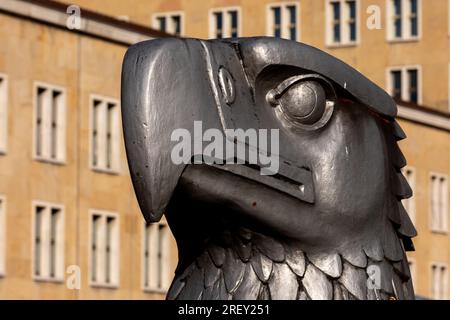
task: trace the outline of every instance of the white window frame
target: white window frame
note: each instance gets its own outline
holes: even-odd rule
[[[394,12],[393,5],[393,0],[386,0],[386,21],[387,25],[386,32],[387,42],[400,42],[417,41],[421,40],[422,36],[422,0],[417,0],[417,7],[418,15],[417,19],[418,23],[417,30],[417,36],[411,36],[411,27],[409,23],[410,4],[410,0],[402,0],[402,36],[398,38],[395,35],[395,29],[393,21],[393,16]]]
[[[422,71],[422,65],[405,65],[403,66],[398,66],[388,67],[386,70],[386,90],[392,97],[393,93],[393,84],[391,74],[391,72],[396,71],[401,71],[401,82],[402,86],[401,91],[401,99],[406,102],[409,101],[409,87],[408,74],[408,70],[414,69],[417,70],[417,87],[418,93],[417,91],[418,98],[417,104],[421,106],[423,102],[422,87],[422,80],[423,76]]]
[[[411,198],[405,199],[402,200],[404,207],[407,211],[408,214],[410,218],[414,225],[416,222],[416,203],[415,199],[416,181],[416,169],[411,166],[407,166],[401,169],[404,176],[408,182],[413,192],[413,194]],[[411,174],[410,178],[409,178],[407,173],[408,171],[412,173]]]
[[[301,37],[301,27],[300,29],[301,21],[301,7],[300,2],[273,2],[275,3],[270,3],[266,5],[266,35],[269,36],[274,37],[273,31],[273,27],[274,23],[273,24],[272,8],[279,7],[281,12],[281,38],[290,40],[288,32],[289,21],[287,11],[287,7],[294,6],[296,7],[297,18],[296,25],[296,37],[295,41],[300,41]]]
[[[438,233],[447,234],[448,232],[448,226],[449,204],[449,175],[437,172],[430,172],[428,181],[429,185],[429,226],[430,230],[434,233]],[[440,218],[443,219],[442,228],[436,227],[433,217],[434,217],[433,212],[433,198],[434,200],[433,194],[432,177],[434,176],[438,179],[445,179],[444,191],[444,195],[441,201],[443,201],[441,214]],[[437,198],[438,202],[440,200],[438,194]]]
[[[7,154],[8,144],[8,87],[8,78],[6,74],[0,73],[0,154]]]
[[[172,23],[172,17],[177,16],[181,17],[180,18],[180,35],[178,36],[184,36],[185,32],[184,22],[185,18],[184,12],[182,11],[172,11],[168,12],[162,12],[154,13],[152,16],[152,27],[157,30],[159,30],[158,18],[165,18],[166,20],[166,31],[162,31],[170,34],[174,34],[175,30],[173,29],[175,28],[173,24]],[[169,20],[171,22],[168,24]]]
[[[441,300],[447,300],[448,298],[448,287],[449,277],[448,264],[444,262],[434,261],[433,260],[430,264],[430,295],[432,299]],[[444,282],[440,284],[443,285],[443,297],[436,296],[434,290],[434,281],[435,281],[433,273],[433,268],[435,267],[440,269],[444,268]]]
[[[242,36],[242,15],[241,8],[237,6],[231,6],[229,7],[223,7],[213,8],[209,10],[209,39],[216,39],[215,19],[214,17],[215,13],[222,13],[222,30],[223,30],[222,34],[222,38],[231,38],[231,20],[227,14],[231,11],[237,11],[237,29],[238,37]]]
[[[325,0],[325,28],[326,46],[331,48],[336,47],[348,47],[357,46],[360,42],[360,0],[355,0],[355,11],[356,35],[355,40],[350,40],[350,30],[348,22],[349,18],[349,11],[346,5],[347,0]],[[340,2],[341,6],[341,23],[340,28],[341,40],[338,42],[334,41],[332,24],[333,20],[333,15],[331,2]]]
[[[66,117],[67,111],[67,99],[66,88],[60,86],[39,81],[35,81],[33,85],[33,138],[32,149],[33,159],[39,161],[55,164],[66,164],[66,125],[67,121]],[[51,123],[49,123],[47,128],[43,128],[43,138],[41,142],[41,147],[44,153],[40,155],[37,154],[36,134],[37,128],[37,108],[38,88],[44,88],[50,92],[59,91],[61,95],[61,104],[57,114],[57,137],[58,135],[56,150],[57,153],[56,158],[52,158],[51,154],[51,140],[48,139],[51,134],[48,132],[44,132],[51,130]]]
[[[4,195],[0,195],[0,277],[4,277],[6,274],[6,238],[7,240],[6,233],[7,229],[6,225],[7,203],[6,198]]]
[[[89,209],[89,225],[88,230],[89,234],[88,253],[88,268],[89,270],[88,274],[89,280],[88,278],[89,286],[95,288],[117,289],[120,285],[120,249],[121,245],[120,238],[120,215],[116,212],[97,209]],[[111,278],[109,283],[104,280],[93,280],[92,267],[92,247],[93,237],[92,239],[93,231],[93,217],[97,215],[102,217],[104,225],[100,227],[105,231],[104,236],[100,235],[100,240],[105,241],[106,236],[106,220],[110,217],[115,219],[115,231],[116,235],[112,238],[112,253],[110,265],[111,269]],[[97,260],[97,269],[102,269],[103,263],[107,263],[105,259],[99,263]],[[104,275],[106,278],[106,273]]]
[[[121,168],[121,114],[120,109],[121,107],[118,99],[95,94],[91,94],[89,98],[89,152],[88,165],[91,170],[96,172],[112,174],[120,174]],[[111,145],[111,165],[109,169],[106,164],[107,158],[106,149],[98,153],[99,154],[103,153],[105,163],[94,165],[93,161],[94,151],[93,135],[94,125],[94,119],[93,115],[94,107],[94,101],[100,101],[108,106],[108,104],[114,104],[116,109],[115,114],[113,129]],[[105,142],[105,149],[106,147],[106,130],[105,127]]]
[[[65,264],[64,260],[65,258],[65,209],[64,205],[60,204],[37,200],[33,200],[32,203],[32,225],[31,236],[32,254],[31,265],[32,279],[36,281],[51,282],[57,282],[59,283],[64,282],[65,270],[64,268]],[[40,270],[42,270],[45,274],[36,275],[35,270],[35,259],[36,249],[35,245],[36,227],[36,207],[44,207],[46,216],[45,218],[49,223],[48,228],[50,228],[51,209],[59,209],[59,218],[58,227],[56,234],[58,237],[56,251],[55,274],[52,278],[49,273],[51,267],[46,265],[50,258],[50,242],[47,248],[45,243],[47,240],[50,241],[50,230],[45,234],[45,227],[41,229],[42,238],[41,241],[41,249],[43,252],[40,257],[41,261]]]
[[[166,293],[170,285],[171,280],[170,273],[171,270],[170,265],[170,258],[171,254],[170,249],[170,237],[171,233],[167,223],[164,219],[157,223],[150,224],[154,228],[159,228],[160,225],[163,225],[165,229],[163,236],[162,234],[163,239],[161,263],[162,263],[161,278],[161,288],[156,285],[146,284],[146,276],[151,277],[151,273],[147,275],[147,272],[152,270],[152,265],[153,267],[159,263],[159,260],[153,261],[152,256],[148,257],[150,263],[149,270],[146,270],[145,262],[146,236],[146,230],[147,226],[145,222],[143,223],[141,241],[141,255],[142,259],[141,268],[141,278],[142,288],[144,292],[157,293]],[[149,243],[154,243],[159,245],[160,238],[158,238],[157,242],[153,239],[149,239]],[[153,233],[153,236],[159,236],[159,229],[157,234]]]

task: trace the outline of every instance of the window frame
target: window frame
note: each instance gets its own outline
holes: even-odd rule
[[[416,213],[417,211],[415,195],[416,185],[417,179],[416,168],[411,166],[407,166],[401,169],[402,173],[410,186],[413,192],[412,197],[405,199],[402,200],[402,203],[410,218],[413,224],[416,224],[416,217],[417,219]],[[408,180],[407,171],[410,171],[412,174],[412,183]],[[406,203],[410,203],[411,204],[412,210],[408,211],[407,208],[408,210]]]
[[[360,15],[360,0],[355,0],[355,22],[356,26],[355,35],[355,40],[350,40],[349,15],[349,11],[346,5],[348,0],[324,0],[325,6],[325,44],[327,48],[337,48],[354,47],[360,45],[360,24],[361,20]],[[340,42],[335,42],[333,37],[334,31],[332,27],[332,22],[334,21],[332,7],[333,2],[340,2]]]
[[[449,276],[449,272],[448,267],[449,269],[448,263],[434,260],[429,263],[430,277],[429,276],[430,282],[430,297],[435,300],[444,300],[448,299]],[[445,278],[446,280],[444,284],[443,282],[444,289],[443,287],[444,295],[446,295],[442,298],[436,298],[433,293],[434,283],[433,271],[433,267],[441,268],[445,268]]]
[[[408,21],[410,18],[410,10],[405,10],[410,7],[410,0],[400,0],[402,5],[402,14],[401,19],[402,37],[395,37],[395,29],[394,25],[391,21],[393,18],[393,0],[386,0],[386,38],[387,42],[391,43],[414,42],[419,42],[422,38],[422,0],[417,0],[417,36],[412,36],[411,26],[408,27]],[[405,34],[408,30],[408,33],[405,37]],[[407,6],[404,5],[407,4]]]
[[[408,74],[408,70],[414,69],[417,70],[417,104],[422,106],[423,100],[423,80],[422,65],[413,65],[391,66],[386,69],[386,90],[388,94],[392,96],[393,90],[393,85],[391,75],[393,71],[401,71],[401,99],[402,101],[414,103],[415,102],[410,101],[408,97],[409,89]]]
[[[121,156],[121,111],[120,113],[121,106],[119,100],[114,98],[100,95],[96,94],[90,94],[89,99],[89,143],[88,166],[90,170],[99,173],[104,173],[114,175],[119,175],[122,169]],[[117,122],[116,127],[117,132],[115,133],[117,141],[114,141],[114,137],[112,143],[112,161],[113,165],[109,168],[93,164],[94,146],[93,140],[94,120],[93,114],[94,108],[94,101],[100,101],[106,104],[106,108],[110,104],[114,104],[117,112],[116,119]],[[105,161],[106,163],[107,155],[105,150]],[[117,159],[113,160],[115,155]],[[114,156],[114,149],[116,153]],[[107,118],[104,120],[107,121]]]
[[[33,129],[32,138],[32,159],[41,162],[59,165],[67,165],[67,93],[67,89],[63,86],[51,84],[40,81],[34,81],[33,86],[33,118],[32,131]],[[63,139],[58,139],[57,145],[56,150],[57,148],[58,156],[52,159],[51,155],[47,156],[37,154],[37,145],[36,141],[37,137],[36,135],[37,131],[37,107],[38,89],[40,88],[44,88],[52,93],[58,90],[61,94],[62,103],[61,104],[62,114],[57,119],[61,120],[57,128],[57,134]],[[47,142],[51,145],[51,139]],[[40,142],[43,146],[45,143]]]
[[[302,19],[301,18],[301,2],[284,1],[280,2],[274,2],[266,4],[266,35],[270,37],[276,37],[273,33],[274,27],[272,12],[272,9],[276,7],[280,8],[280,14],[281,24],[280,28],[281,36],[280,38],[283,39],[300,42],[302,37],[301,36],[301,27],[300,29]],[[293,6],[296,8],[296,15],[297,19],[296,24],[296,39],[291,39],[283,33],[288,33],[289,19],[287,19],[288,16],[286,12],[288,7]]]
[[[145,257],[146,237],[146,233],[147,225],[145,222],[142,224],[141,233],[141,287],[144,292],[149,293],[167,293],[170,286],[170,276],[171,275],[167,274],[167,279],[166,288],[162,287],[161,288],[155,287],[150,286],[145,284],[145,280],[147,271],[145,267]],[[161,259],[166,259],[166,266],[169,270],[170,273],[170,257],[171,253],[170,236],[170,229],[164,217],[160,222],[152,224],[158,226],[163,225],[165,229],[164,239],[165,243],[162,245],[166,247],[167,253],[166,257],[162,257]],[[160,282],[164,282],[163,277]],[[163,275],[160,276],[164,277]]]
[[[120,287],[121,262],[120,257],[121,251],[120,230],[121,232],[120,223],[120,216],[118,212],[105,210],[101,209],[89,209],[88,214],[88,230],[89,234],[88,239],[88,274],[88,283],[90,287],[94,288],[117,289]],[[93,276],[92,271],[92,250],[91,246],[92,244],[93,218],[96,214],[100,216],[105,220],[105,226],[108,217],[112,217],[115,219],[117,236],[116,239],[117,243],[116,254],[112,259],[117,260],[117,264],[111,263],[116,266],[115,275],[113,270],[110,274],[116,277],[108,283],[103,281],[93,281],[92,276]],[[106,237],[106,228],[105,230],[105,239]]]
[[[433,233],[446,235],[449,231],[448,217],[449,213],[449,199],[448,201],[449,195],[449,176],[446,174],[434,171],[430,171],[428,177],[428,195],[429,193],[428,210],[429,230]],[[446,183],[446,195],[443,196],[446,198],[442,199],[445,201],[444,207],[442,208],[443,214],[440,218],[444,218],[443,227],[442,229],[438,228],[435,228],[435,223],[433,223],[433,194],[432,177],[435,176],[439,179],[445,179]]]
[[[39,200],[33,200],[32,205],[31,242],[31,269],[32,279],[37,282],[44,282],[63,283],[65,280],[65,207],[63,204],[50,202]],[[60,241],[58,251],[56,252],[56,256],[59,257],[59,265],[57,262],[55,267],[58,273],[53,277],[49,275],[36,275],[35,270],[35,259],[36,249],[35,245],[36,227],[36,207],[44,207],[46,211],[50,211],[50,216],[52,209],[58,209],[60,214],[59,229],[61,233],[59,236]],[[48,251],[50,251],[50,243],[49,245]],[[41,243],[41,249],[42,247],[42,241]],[[41,260],[42,258],[42,252],[41,254]],[[50,256],[46,258],[50,258]]]
[[[238,37],[242,37],[242,11],[240,6],[227,6],[225,7],[215,7],[210,9],[208,13],[208,39],[218,39],[231,38],[231,26],[230,19],[228,15],[230,11],[237,11],[237,25],[238,23],[237,29]],[[222,13],[222,38],[216,38],[215,20],[214,17],[215,13]]]
[[[175,33],[168,29],[172,29],[172,27],[168,28],[168,20],[172,19],[175,15],[180,17],[180,32],[178,36],[182,37],[185,33],[185,29],[184,24],[185,18],[184,11],[168,11],[166,12],[157,12],[153,14],[152,13],[151,22],[152,28],[172,35],[177,36]],[[165,18],[166,20],[166,31],[164,31],[160,30],[158,23],[158,18]]]
[[[8,76],[4,73],[0,73],[0,155],[6,155],[8,152],[8,139],[9,141],[8,132],[9,114],[8,110],[9,108],[8,104],[9,88]],[[2,115],[3,112],[3,117]]]

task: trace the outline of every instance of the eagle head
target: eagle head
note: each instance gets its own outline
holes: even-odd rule
[[[130,173],[141,210],[147,222],[156,222],[165,214],[178,245],[179,263],[167,298],[175,299],[406,299],[414,296],[405,250],[413,250],[411,238],[417,234],[400,200],[411,196],[411,190],[400,170],[407,164],[396,142],[406,137],[395,119],[397,108],[393,100],[381,89],[354,69],[334,57],[307,45],[281,39],[261,37],[231,40],[161,39],[139,43],[128,50],[124,59],[122,75],[122,117]]]

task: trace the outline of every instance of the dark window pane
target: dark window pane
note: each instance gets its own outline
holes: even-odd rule
[[[394,11],[395,15],[401,15],[402,11],[402,0],[394,0]]]
[[[397,37],[398,38],[402,36],[402,1],[400,0],[394,0],[394,19],[395,37]]]
[[[333,18],[333,41],[336,42],[340,42],[341,40],[341,30],[340,32],[341,23],[340,18],[341,20],[341,13],[340,15],[341,10],[339,2],[332,2]]]
[[[347,3],[349,11],[349,25],[350,37],[350,41],[356,41],[356,5],[355,1],[347,1]]]
[[[216,38],[223,38],[223,16],[221,12],[217,12],[215,13],[214,13],[216,25]]]
[[[166,18],[164,17],[159,17],[157,18],[158,22],[159,28],[160,31],[164,31],[165,33],[166,29]]]
[[[230,18],[231,22],[231,26],[230,37],[234,38],[238,37],[238,12],[236,11],[229,11]]]
[[[273,33],[275,37],[281,37],[281,8],[279,7],[274,7],[273,9],[272,7],[274,27]]]
[[[401,71],[392,71],[391,74],[392,80],[391,80],[393,85],[392,92],[392,96],[397,99],[401,99],[401,89],[402,85],[401,80]]]
[[[409,99],[411,102],[418,103],[418,75],[417,70],[408,70],[409,86]]]
[[[287,9],[289,13],[289,39],[293,40],[297,40],[297,32],[296,28],[297,24],[297,17],[296,6],[288,6]]]
[[[417,0],[411,0],[411,16],[410,20],[411,26],[411,36],[417,36],[418,34],[418,13]]]
[[[340,3],[338,2],[334,2],[332,3],[333,11],[333,19],[336,20],[340,20],[340,15],[341,17],[340,10]]]
[[[416,14],[417,14],[418,11],[417,0],[410,0],[411,2],[411,13]]]
[[[179,16],[172,16],[172,20],[174,27],[173,31],[174,35],[179,36],[180,36],[181,30],[181,17]]]

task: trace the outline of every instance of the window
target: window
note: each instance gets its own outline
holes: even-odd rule
[[[91,99],[91,155],[90,164],[93,169],[112,173],[119,171],[120,151],[120,129],[119,106],[117,101],[109,98],[94,96]]]
[[[327,6],[326,11],[326,19],[327,25],[326,29],[327,37],[327,45],[331,46],[336,45],[345,45],[354,44],[357,42],[358,32],[358,19],[357,15],[358,9],[358,2],[355,0],[327,0],[326,3]]]
[[[115,213],[95,210],[91,212],[90,219],[90,283],[94,286],[117,287],[119,283],[119,232],[118,215]]]
[[[399,40],[413,40],[418,39],[420,26],[420,10],[421,0],[388,0],[388,6],[387,10],[388,18],[387,17],[388,25],[388,40],[392,41]]]
[[[229,7],[227,8],[216,8],[211,10],[210,17],[210,33],[210,38],[234,38],[239,37],[240,33],[240,9],[233,7]]]
[[[431,220],[430,226],[432,231],[437,232],[447,232],[448,230],[448,176],[443,174],[435,173],[430,173],[430,198]]]
[[[33,205],[33,252],[34,256],[33,263],[33,273],[34,279],[41,280],[55,280],[62,281],[64,277],[64,233],[63,206],[59,205],[50,204],[42,202],[35,202]]]
[[[164,32],[177,36],[181,36],[184,34],[183,25],[183,12],[167,12],[165,13],[160,13],[153,15],[153,28],[157,29]]]
[[[170,273],[171,271],[169,266],[170,248],[169,244],[170,238],[169,239],[170,233],[167,224],[162,222],[160,223],[144,225],[143,248],[143,286],[144,290],[155,291],[165,291],[168,289],[170,282]]]
[[[267,35],[297,41],[300,39],[299,32],[299,3],[278,3],[274,4],[268,5],[267,20]]]
[[[0,74],[0,154],[6,153],[7,149],[8,131],[8,114],[7,110],[8,106],[8,101],[7,96],[8,92],[7,83],[7,79],[6,75]]]
[[[58,163],[62,163],[65,161],[66,133],[66,122],[65,115],[66,111],[65,90],[59,87],[40,83],[35,84],[35,93],[34,148],[34,155],[35,159]]]
[[[414,103],[421,104],[422,97],[421,96],[421,68],[417,66],[405,66],[403,67],[396,67],[388,69],[388,91],[391,95],[393,97],[397,99]]]
[[[446,300],[448,295],[448,268],[446,263],[436,262],[431,264],[431,290],[432,298],[436,300]]]
[[[0,277],[4,275],[5,274],[6,248],[6,235],[5,237],[6,229],[6,202],[5,197],[0,195]]]
[[[416,177],[415,173],[415,169],[411,167],[406,167],[402,169],[403,174],[408,182],[413,192],[413,196],[411,198],[407,199],[403,199],[402,202],[412,222],[415,223],[416,213],[415,200],[414,196],[415,192]]]

